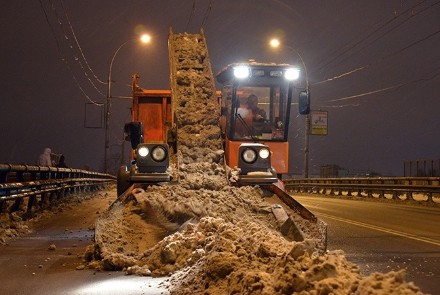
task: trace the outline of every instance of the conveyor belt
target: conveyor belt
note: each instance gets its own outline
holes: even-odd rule
[[[170,28],[168,43],[170,66],[170,81],[172,92],[172,99],[175,117],[174,119],[177,126],[177,148],[179,156],[179,162],[187,164],[198,162],[220,162],[222,158],[218,151],[222,149],[221,134],[219,123],[219,104],[215,92],[215,83],[211,68],[206,41],[203,30],[198,34],[174,34]]]

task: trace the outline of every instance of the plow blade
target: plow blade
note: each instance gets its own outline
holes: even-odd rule
[[[277,186],[276,184],[273,184],[269,186],[265,186],[264,188],[272,192],[278,196],[281,200],[293,210],[299,214],[303,218],[315,223],[318,221],[317,217],[300,203],[282,189]]]
[[[301,226],[301,222],[295,222],[295,219],[284,210],[281,205],[275,204],[272,208],[272,212],[276,218],[279,225],[281,233],[288,238],[295,241],[302,241],[307,238],[315,239],[317,242],[317,246],[321,252],[325,252],[327,247],[327,224],[318,218],[310,211],[281,188],[276,183],[261,187],[271,192],[277,196],[280,201],[304,220],[306,221],[307,226]]]

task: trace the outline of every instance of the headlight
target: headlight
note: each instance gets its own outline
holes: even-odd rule
[[[261,143],[243,143],[239,145],[238,153],[238,166],[237,166],[240,170],[240,175],[247,175],[252,172],[262,172],[267,173],[271,168],[271,154],[270,147]]]
[[[265,159],[269,157],[270,153],[270,151],[268,149],[264,148],[263,148],[259,150],[259,156],[263,159]]]
[[[255,161],[257,157],[257,153],[252,149],[248,148],[243,151],[242,156],[243,161],[245,161],[247,163],[253,163]]]
[[[296,68],[290,68],[292,69],[287,69],[284,74],[285,79],[291,81],[291,80],[295,80],[299,78],[300,70]]]
[[[246,66],[236,66],[233,71],[236,78],[243,79],[249,77],[250,73],[250,68]]]
[[[137,173],[165,173],[169,165],[169,146],[165,143],[141,143],[136,150],[136,154],[135,163],[137,167]]]
[[[153,160],[160,162],[164,160],[166,158],[167,154],[167,153],[164,147],[160,146],[156,146],[156,147],[152,149],[151,158],[152,156]]]
[[[139,148],[138,151],[139,156],[144,157],[146,157],[149,153],[149,149],[147,147],[143,146]]]

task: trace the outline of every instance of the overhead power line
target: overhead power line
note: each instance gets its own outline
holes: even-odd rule
[[[407,13],[412,11],[418,6],[424,3],[427,0],[423,0],[409,8],[403,12],[392,18],[387,20],[384,24],[377,23],[370,28],[378,27],[361,39],[357,41],[355,41],[357,37],[354,38],[354,39],[334,52],[335,53],[341,50],[343,51],[332,58],[328,59],[327,58],[327,62],[318,68],[317,71],[322,71],[325,67],[329,65],[342,56],[353,50],[355,47],[369,39],[372,36],[378,32],[383,28],[395,21]],[[323,60],[321,63],[325,61]],[[372,41],[375,42],[376,40]]]
[[[74,60],[78,63],[84,74],[84,75],[89,82],[92,86],[100,95],[105,96],[97,87],[93,81],[90,78],[87,72],[87,69],[85,69],[81,60],[76,55],[74,51],[74,47],[70,41],[69,35],[64,26],[64,22],[61,19],[56,8],[53,4],[51,0],[48,1],[52,4],[51,5],[52,9],[57,19],[62,32],[64,34],[64,38],[68,44],[68,46],[73,53],[73,60]],[[80,53],[81,51],[80,47],[76,47],[79,48]]]
[[[421,78],[407,82],[403,83],[399,83],[391,86],[386,87],[372,91],[366,92],[359,94],[344,97],[340,98],[323,101],[323,103],[338,102],[366,96],[391,90],[394,90],[408,85],[422,82],[426,82],[434,79],[439,76],[440,76],[440,71],[434,73],[431,77],[427,78]]]
[[[196,0],[193,0],[191,12],[186,26],[185,31],[188,31],[188,28],[191,22],[193,16],[195,12],[196,4]]]
[[[206,22],[207,21],[212,10],[212,0],[210,0],[207,8],[205,11],[200,28],[203,28]],[[185,30],[187,31],[194,16],[196,11],[196,0],[193,0],[192,5],[191,11]]]
[[[99,79],[90,66],[85,56],[77,38],[74,30],[67,13],[67,10],[66,10],[62,0],[60,0],[61,4],[62,7],[68,24],[73,37],[81,55],[88,69],[93,75],[94,77],[99,83],[104,84],[108,84],[108,81],[106,82]]]
[[[208,7],[205,12],[205,13],[201,26],[201,28],[203,28],[211,12],[212,8],[212,0],[210,0]]]
[[[88,101],[89,101],[93,104],[98,106],[102,106],[104,104],[93,100],[88,96],[80,85],[68,62],[67,58],[65,58],[63,53],[61,49],[61,46],[54,28],[51,22],[50,21],[42,0],[39,0],[40,5],[42,9],[46,21],[50,29],[55,41],[57,49],[60,59],[65,65],[72,75],[72,77],[75,82],[75,83]]]
[[[362,47],[358,49],[358,52],[366,48],[380,39],[387,35],[391,32],[398,28],[410,20],[418,15],[423,13],[432,8],[435,6],[440,4],[440,1],[437,1],[429,6],[422,8],[420,11],[416,12],[412,12],[409,17],[405,19],[401,22],[393,27],[386,31],[382,34],[374,39],[370,42],[366,44]]]
[[[431,38],[440,33],[440,29],[436,31],[400,49],[392,53],[382,57],[368,64],[359,67],[355,69],[350,70],[346,72],[325,80],[311,84],[313,85],[317,85],[328,82],[336,80],[350,75],[365,69],[381,61],[394,57],[399,54],[408,49],[418,44]]]

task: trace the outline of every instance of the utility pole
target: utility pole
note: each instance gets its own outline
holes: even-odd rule
[[[104,172],[109,174],[109,147],[110,127],[111,105],[111,101],[112,95],[111,91],[112,81],[112,69],[114,61],[119,51],[128,43],[134,40],[137,40],[137,38],[131,38],[120,45],[116,50],[113,55],[109,66],[108,79],[108,83],[107,96],[105,106],[105,140],[104,163]],[[143,43],[148,43],[151,41],[151,37],[147,34],[142,34],[139,39]]]
[[[305,123],[304,130],[305,134],[304,135],[304,178],[308,178],[309,176],[309,143],[310,123],[310,114],[305,115],[304,125]]]

